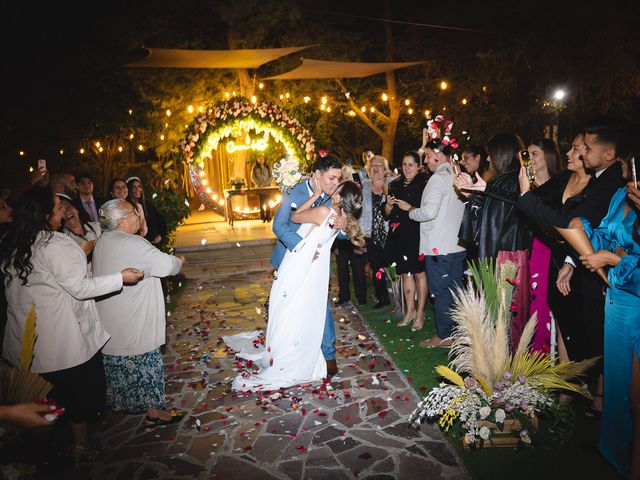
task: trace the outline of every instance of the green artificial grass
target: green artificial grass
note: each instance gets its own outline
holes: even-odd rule
[[[584,412],[591,402],[582,398],[574,398],[571,405],[575,414],[574,432],[566,443],[559,446],[557,441],[563,426],[558,424],[548,432],[539,436],[537,446],[522,449],[508,448],[489,448],[473,451],[464,450],[460,440],[452,431],[446,436],[457,450],[467,469],[476,480],[493,480],[512,479],[523,480],[616,479],[622,478],[600,454],[597,447],[599,434],[599,421],[585,418]],[[395,324],[402,319],[402,315],[394,314],[391,307],[373,309],[375,301],[369,301],[367,305],[357,307],[384,347],[421,397],[426,396],[430,389],[442,382],[434,370],[435,365],[448,363],[448,349],[419,347],[418,343],[435,335],[434,312],[431,304],[428,305],[423,329],[413,333],[410,327],[399,327]],[[540,418],[541,426],[551,426],[551,419]],[[368,293],[374,289],[369,282]]]

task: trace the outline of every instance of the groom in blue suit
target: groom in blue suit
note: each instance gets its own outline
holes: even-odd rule
[[[301,205],[313,195],[313,189],[310,181],[303,181],[295,186],[289,193],[284,192],[282,201],[274,217],[272,229],[278,240],[271,258],[271,262],[276,271],[279,267],[287,250],[295,251],[303,238],[296,233],[300,225],[291,222],[291,212]],[[329,206],[331,202],[330,197],[339,184],[341,177],[342,162],[334,156],[328,155],[324,157],[319,157],[313,166],[313,176],[322,190],[322,194],[312,207],[315,207],[323,203]],[[330,378],[338,372],[335,356],[335,327],[331,307],[327,303],[326,318],[321,348],[324,357],[327,362],[327,374]],[[336,217],[334,227],[341,230],[344,226],[339,223],[344,221],[343,217]],[[341,237],[346,238],[341,232]]]

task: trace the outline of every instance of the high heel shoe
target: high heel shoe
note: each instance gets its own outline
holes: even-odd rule
[[[424,315],[420,316],[417,317],[419,318],[415,320],[411,329],[414,332],[416,332],[422,329],[424,325]]]
[[[416,316],[415,312],[408,316],[408,314],[404,316],[403,320],[402,320],[397,323],[397,326],[403,327],[408,325],[415,320]]]

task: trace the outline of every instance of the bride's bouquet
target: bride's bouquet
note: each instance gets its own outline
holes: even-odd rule
[[[292,157],[285,157],[273,165],[272,174],[278,186],[284,191],[290,193],[291,188],[301,181],[303,175],[301,173],[298,160]]]

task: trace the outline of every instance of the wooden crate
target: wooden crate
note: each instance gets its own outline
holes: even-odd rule
[[[477,424],[479,428],[485,426],[492,430],[491,436],[484,443],[481,447],[479,439],[475,441],[476,448],[493,448],[516,447],[520,441],[520,432],[523,428],[521,424],[517,419],[507,418],[504,422],[504,426],[501,431],[495,423],[485,420],[478,420]],[[538,420],[536,415],[532,420],[532,426],[534,431],[538,429]],[[465,449],[470,449],[470,445],[465,442],[463,436],[462,441]]]

